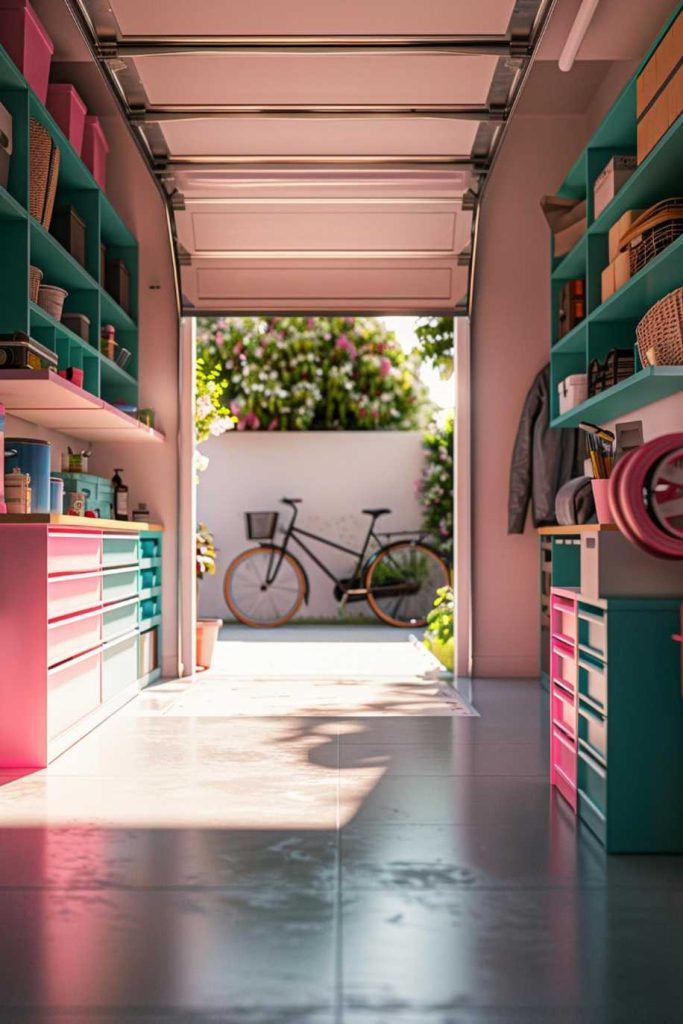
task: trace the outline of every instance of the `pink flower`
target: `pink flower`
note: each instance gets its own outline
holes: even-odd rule
[[[311,330],[315,328],[315,323],[316,323],[314,318],[309,318],[307,321],[307,328]]]
[[[366,411],[363,407],[358,410],[358,414],[359,418],[364,418],[366,415]]]
[[[371,410],[371,416],[375,419],[377,419],[379,415],[379,411],[378,409],[373,407]]]
[[[387,376],[391,370],[391,363],[389,359],[384,356],[380,361],[380,374],[383,378]]]
[[[235,344],[233,348],[234,354],[239,355],[243,350],[244,346],[242,340],[238,340]]]
[[[217,330],[215,335],[215,339],[216,343],[219,347],[223,347],[225,336],[223,330]]]
[[[240,408],[238,402],[233,401],[230,406],[231,411],[235,416],[239,416]]]
[[[237,431],[244,431],[247,427],[247,417],[242,417],[244,418],[239,419],[237,426]]]
[[[340,335],[335,344],[336,347],[347,352],[352,360],[356,359],[357,352],[356,348],[346,335]]]
[[[270,430],[277,430],[279,426],[279,421],[278,417],[275,417],[269,424],[267,429]]]

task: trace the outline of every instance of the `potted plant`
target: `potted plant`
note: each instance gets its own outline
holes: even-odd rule
[[[427,615],[427,626],[423,640],[424,645],[428,648],[449,672],[453,672],[454,664],[454,593],[452,587],[443,587],[438,589],[432,610]]]
[[[209,669],[212,663],[215,646],[222,623],[222,619],[202,619],[198,618],[196,626],[196,659],[197,667],[204,669]],[[196,572],[197,584],[207,575],[214,575],[216,571],[216,551],[213,535],[205,524],[199,522],[196,533]]]

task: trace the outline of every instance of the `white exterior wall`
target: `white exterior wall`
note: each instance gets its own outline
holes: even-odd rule
[[[297,524],[313,532],[327,535],[350,547],[360,548],[369,520],[359,512],[364,507],[390,507],[394,512],[380,520],[381,529],[395,530],[419,527],[422,512],[415,496],[415,481],[419,478],[423,463],[420,432],[277,432],[231,433],[204,443],[200,449],[210,460],[208,469],[200,477],[197,500],[197,517],[213,531],[218,549],[217,575],[205,578],[199,585],[199,615],[205,617],[229,617],[222,590],[225,571],[231,560],[247,546],[243,512],[281,509],[281,523],[288,521],[289,510],[278,503],[282,496],[303,498]],[[310,604],[303,606],[298,617],[337,618],[337,607],[330,582],[303,552],[298,552],[312,583]],[[333,570],[346,575],[352,558],[311,541],[311,546]],[[349,606],[353,614],[371,614],[364,602]]]

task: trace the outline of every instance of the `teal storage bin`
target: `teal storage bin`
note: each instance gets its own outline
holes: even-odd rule
[[[52,475],[60,477],[64,481],[65,503],[64,512],[68,511],[67,504],[67,493],[72,492],[82,492],[86,494],[86,511],[99,511],[100,518],[112,520],[114,516],[114,497],[113,486],[110,480],[93,474],[60,472]]]

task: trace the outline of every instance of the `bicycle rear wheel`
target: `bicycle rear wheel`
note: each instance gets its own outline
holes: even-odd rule
[[[292,619],[301,606],[306,592],[306,584],[303,569],[293,556],[271,546],[261,546],[246,550],[236,557],[227,569],[224,580],[224,595],[230,610],[238,621],[255,628],[277,627],[283,625]],[[282,559],[276,575],[272,579],[274,570],[280,557]]]
[[[447,565],[438,553],[428,546],[419,542],[404,541],[392,544],[382,549],[368,567],[365,577],[368,604],[377,617],[388,624],[398,627],[423,627],[426,623],[427,614],[431,610],[437,589],[450,583],[450,573]]]

